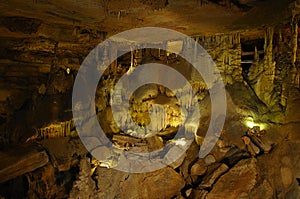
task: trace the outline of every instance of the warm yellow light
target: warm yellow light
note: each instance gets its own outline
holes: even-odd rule
[[[246,125],[250,128],[253,128],[254,126],[258,126],[258,125],[251,121],[246,121]]]
[[[266,128],[266,124],[262,123],[255,123],[252,118],[247,118],[245,121],[245,125],[250,128],[252,128],[256,126],[259,126],[260,128],[260,130],[264,130]]]
[[[67,74],[70,74],[70,68],[67,68],[66,70]]]

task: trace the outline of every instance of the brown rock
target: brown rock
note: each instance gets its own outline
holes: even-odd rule
[[[180,195],[181,190],[185,184],[183,179],[179,174],[169,167],[162,168],[163,169],[148,173],[134,174],[130,174],[115,170],[101,168],[97,168],[98,182],[98,192],[97,194],[99,198],[117,198],[122,199],[135,198],[139,198],[168,199],[175,195]]]
[[[269,199],[273,199],[274,191],[270,184],[267,180],[264,180],[261,185],[259,185],[255,190],[254,188],[251,194],[250,193],[250,198],[260,198]]]
[[[60,138],[55,138],[51,139],[46,139],[41,141],[41,145],[49,152],[51,160],[56,168],[60,171],[66,171],[70,169],[73,165],[77,163],[77,159],[73,157],[75,157],[78,155],[82,155],[87,153],[86,149],[85,148],[82,144],[80,140],[81,139]]]
[[[284,156],[281,160],[282,165],[287,166],[291,165],[291,160],[288,156]]]
[[[123,144],[129,143],[135,145],[139,142],[141,141],[141,139],[126,135],[114,135],[112,139],[112,140],[120,143]]]
[[[16,177],[35,170],[47,164],[49,160],[47,154],[45,150],[43,150],[35,145],[28,145],[24,146],[10,147],[9,148],[1,150],[0,153],[0,160],[1,158],[0,167],[0,183],[7,181]]]
[[[249,146],[251,148],[253,152],[252,153],[254,152],[254,156],[260,153],[260,151],[259,147],[258,147],[254,144],[251,142]]]
[[[195,163],[191,168],[191,175],[194,176],[192,175],[197,175],[201,176],[205,174],[207,172],[207,168],[206,164],[202,161],[199,161]]]
[[[34,171],[27,174],[26,174],[28,182],[28,195],[29,197],[34,199],[41,198],[51,198],[55,197],[60,198],[68,198],[68,194],[64,193],[64,185],[68,184],[68,185],[73,183],[73,179],[72,181],[70,177],[65,176],[60,185],[58,187],[57,182],[56,169],[49,163],[44,166]]]
[[[207,196],[207,199],[223,198],[230,199],[234,199],[239,198],[239,197],[243,192],[247,192],[251,190],[255,186],[256,182],[257,171],[256,164],[257,160],[253,158],[249,159],[247,159],[239,161],[234,167],[221,177],[220,178],[213,187],[211,191]]]
[[[208,165],[209,165],[216,162],[216,161],[215,157],[211,154],[207,155],[204,159],[205,163]]]
[[[185,193],[188,198],[191,194],[192,190],[192,189],[191,187],[190,189],[186,190]]]
[[[189,148],[186,153],[187,153],[187,155],[182,164],[180,167],[180,173],[181,173],[183,177],[186,181],[190,179],[189,177],[190,175],[190,171],[191,167],[190,166],[191,162],[197,158],[198,158],[199,146],[194,142],[192,142],[191,146]]]
[[[78,178],[73,184],[72,191],[71,189],[69,198],[72,199],[83,198],[81,199],[89,198],[93,198],[95,195],[96,191],[96,187],[95,182],[90,176],[91,166],[89,162],[90,162],[88,158],[85,158],[80,161],[80,171],[78,176],[79,180]]]
[[[148,145],[149,149],[149,151],[153,151],[158,150],[162,148],[163,148],[163,141],[161,137],[157,136],[151,136],[153,137],[146,138],[146,141]]]
[[[246,148],[250,153],[252,156],[255,156],[260,153],[260,149],[254,144],[253,143],[250,138],[251,137],[245,136],[243,136],[242,139],[246,146]]]
[[[281,175],[282,183],[285,188],[287,188],[291,186],[293,182],[293,174],[290,168],[286,167],[282,167],[280,170]]]
[[[261,137],[260,138],[256,137],[258,136],[252,135],[249,134],[250,137],[253,143],[257,146],[263,151],[266,153],[270,152],[271,148],[272,150],[272,145],[265,139]]]
[[[201,189],[193,189],[191,195],[190,199],[191,198],[196,199],[205,199],[208,193],[208,191]]]
[[[248,193],[244,192],[243,192],[239,195],[239,199],[249,199],[249,197]]]
[[[245,144],[248,145],[251,143],[251,139],[247,136],[243,136],[242,138]]]
[[[229,168],[226,164],[221,164],[217,169],[212,172],[208,175],[205,176],[205,177],[200,185],[201,188],[208,188],[212,187],[212,186],[219,177],[226,172]]]

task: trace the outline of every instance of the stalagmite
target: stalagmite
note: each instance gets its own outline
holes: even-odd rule
[[[257,50],[257,46],[255,46],[254,53],[254,61],[257,62],[259,61],[259,55]]]
[[[264,66],[264,70],[256,71],[257,79],[253,87],[257,96],[259,97],[259,99],[269,106],[273,106],[274,104],[278,104],[278,100],[281,100],[278,98],[274,99],[272,94],[276,85],[274,85],[275,75],[276,66],[276,62],[274,62],[273,55],[273,42],[274,28],[272,27],[268,27],[265,31],[264,55],[263,66]],[[257,66],[257,70],[260,69]],[[254,78],[253,76],[252,79]]]

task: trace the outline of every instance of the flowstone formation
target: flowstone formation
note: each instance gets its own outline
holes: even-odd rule
[[[167,198],[300,198],[299,142],[300,120],[298,110],[300,106],[299,37],[299,1],[259,1],[253,0],[225,1],[162,1],[158,0],[144,1],[80,1],[72,2],[67,0],[63,2],[50,1],[18,2],[17,9],[9,3],[0,3],[6,11],[1,15],[0,32],[1,47],[0,72],[0,198]],[[216,64],[226,88],[227,102],[227,114],[224,127],[216,144],[207,156],[199,159],[199,151],[202,146],[211,117],[210,85],[206,84],[200,74],[183,58],[177,54],[185,48],[195,48],[191,44],[179,38],[158,43],[156,47],[133,50],[111,61],[112,56],[122,54],[127,43],[123,41],[112,41],[103,52],[97,52],[96,60],[100,62],[114,61],[104,72],[99,82],[95,95],[95,109],[99,123],[114,148],[123,151],[140,153],[159,152],[167,143],[182,150],[189,140],[184,138],[174,139],[186,113],[182,112],[176,95],[181,96],[186,106],[199,105],[200,119],[199,126],[189,148],[180,156],[172,150],[166,151],[177,160],[161,169],[146,173],[127,173],[114,169],[119,165],[120,153],[113,153],[95,136],[88,136],[89,143],[104,156],[100,161],[86,150],[79,137],[72,116],[72,92],[74,81],[80,66],[91,50],[110,36],[123,30],[141,26],[160,26],[177,30],[189,35],[205,49]],[[129,98],[129,115],[113,114],[111,103],[125,98],[127,90],[115,85],[122,76],[130,75],[139,65],[148,63],[164,64],[180,72],[190,83],[192,91],[185,87],[174,90],[155,84],[147,84],[137,89]],[[144,127],[151,124],[141,137],[129,124],[131,118],[136,126]],[[77,104],[76,108],[83,110],[92,110],[92,104]],[[80,121],[83,127],[93,126],[90,119]],[[193,132],[195,124],[191,120],[186,132]],[[156,75],[176,82],[174,77],[163,74]],[[36,15],[31,14],[27,10],[31,5]],[[188,97],[192,92],[196,95],[192,101]],[[154,162],[164,157],[152,157]],[[98,70],[106,65],[98,64]],[[81,6],[86,6],[86,10],[82,11]],[[196,48],[195,54],[201,50]],[[113,91],[117,93],[112,98]]]

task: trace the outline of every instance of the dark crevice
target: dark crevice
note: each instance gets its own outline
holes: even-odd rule
[[[220,163],[224,163],[225,164],[230,168],[231,168],[241,160],[243,159],[247,159],[247,158],[251,157],[249,153],[247,151],[243,151],[241,150],[237,147],[233,147],[232,149],[227,152],[224,158],[224,159],[221,160]]]
[[[241,3],[240,0],[205,0],[207,1],[203,0],[200,0],[202,6],[203,3],[208,1],[219,5],[231,8],[232,4],[233,5],[240,9],[240,10],[246,12],[244,11],[248,11],[253,7],[246,4]]]
[[[256,47],[258,51],[263,50],[264,50],[264,38],[259,38],[261,39],[249,40],[243,40],[242,38],[241,43],[241,47],[243,52],[254,52],[255,48]]]
[[[250,68],[252,65],[251,63],[243,63],[241,64],[242,70],[242,75],[244,80],[247,81],[248,81],[249,78],[248,75]]]
[[[175,199],[179,197],[176,195],[173,196],[169,199]]]
[[[0,184],[0,196],[7,198],[25,198],[28,192],[29,188],[29,183],[25,175],[21,175],[23,176],[15,177],[17,178],[5,182]]]
[[[180,167],[178,167],[174,169],[176,172],[180,174]]]
[[[191,188],[195,188],[193,186],[188,184],[189,185],[187,185],[182,189],[181,190],[181,194],[184,198],[188,198],[187,194],[186,196],[186,191]]]
[[[77,178],[78,175],[80,170],[78,165],[71,167],[71,169],[65,172],[61,172],[61,176],[60,174],[62,181],[63,179],[63,185],[66,191],[67,189],[68,193],[67,194],[68,196],[73,186],[73,184]]]
[[[42,21],[38,19],[33,18],[29,18],[16,16],[8,17],[3,17],[1,21],[1,24],[5,26],[6,28],[12,32],[19,32],[23,33],[28,34],[36,33],[41,25],[42,23]]]

